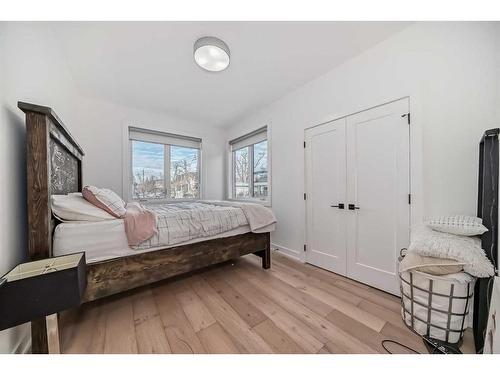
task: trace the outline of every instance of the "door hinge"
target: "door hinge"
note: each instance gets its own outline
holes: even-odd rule
[[[408,204],[412,205],[411,204],[411,194],[408,194]]]
[[[305,149],[306,147],[306,142],[304,140],[303,145]]]
[[[308,199],[307,198],[307,196],[305,192],[304,194],[304,200]]]
[[[405,117],[407,118],[407,122],[409,126],[411,122],[411,116],[410,112],[407,113],[402,115],[401,117]]]
[[[307,249],[307,245],[305,243],[303,247],[304,251],[305,253]]]

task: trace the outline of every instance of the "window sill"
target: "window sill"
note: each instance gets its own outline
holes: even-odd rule
[[[179,198],[175,199],[132,199],[132,202],[144,203],[151,204],[174,203],[179,202],[192,202],[200,200],[202,198]]]
[[[272,206],[271,201],[270,199],[266,200],[252,199],[240,199],[228,198],[227,200],[229,201],[245,203],[251,203],[260,204],[266,207],[270,207]]]

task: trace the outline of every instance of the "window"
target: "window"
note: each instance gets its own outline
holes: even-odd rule
[[[243,200],[252,200],[269,201],[269,179],[268,154],[267,127],[263,127],[253,132],[229,142],[231,147],[232,157],[232,199]]]
[[[200,165],[201,139],[170,134],[154,131],[130,127],[129,132],[131,155],[131,193],[132,199],[145,199],[149,200],[160,199],[191,199],[200,198]]]

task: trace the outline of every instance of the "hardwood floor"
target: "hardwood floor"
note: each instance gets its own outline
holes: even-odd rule
[[[384,339],[393,339],[423,353],[427,352],[420,338],[405,327],[399,315],[399,298],[319,268],[297,262],[275,252],[271,269],[267,270],[260,269],[260,259],[251,255],[190,275],[170,280],[87,304],[77,309],[62,313],[60,321],[62,353],[386,353],[380,342]],[[471,340],[469,332],[461,349],[471,353]],[[409,353],[405,349],[389,344],[390,350],[396,353]]]

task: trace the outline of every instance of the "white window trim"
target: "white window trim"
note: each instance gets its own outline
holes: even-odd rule
[[[262,199],[250,198],[243,199],[241,198],[234,198],[233,184],[234,178],[234,173],[233,152],[232,147],[227,141],[227,181],[228,179],[226,199],[230,201],[241,202],[245,202],[256,203],[261,204],[267,207],[272,207],[272,153],[271,130],[271,125],[269,124],[261,127],[267,127],[267,133],[268,161],[268,194],[267,199],[263,200]],[[242,137],[253,132],[259,129],[255,129],[244,134],[240,135]]]
[[[132,125],[128,123],[122,125],[122,195],[126,201],[130,202],[135,201],[145,202],[166,203],[189,201],[203,200],[205,196],[203,161],[203,141],[200,142],[198,163],[199,179],[199,198],[180,198],[150,199],[133,199],[131,185],[132,187],[131,180],[133,177],[131,173],[132,165],[132,142],[129,137],[129,128],[147,131],[158,132],[186,137],[203,139],[201,137],[197,137],[179,132],[167,132],[163,129]]]

